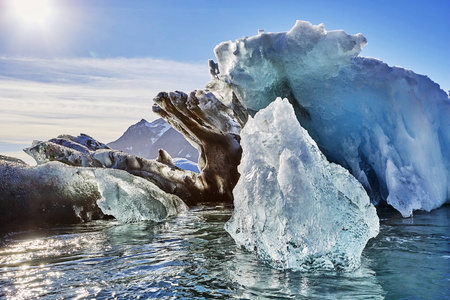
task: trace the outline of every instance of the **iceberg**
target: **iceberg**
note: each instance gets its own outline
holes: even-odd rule
[[[411,216],[414,210],[431,210],[440,206],[450,199],[450,104],[449,95],[427,77],[399,67],[391,67],[379,60],[358,56],[367,42],[362,34],[350,35],[340,30],[327,32],[322,24],[315,27],[308,22],[298,21],[290,31],[278,33],[261,33],[255,36],[222,43],[215,48],[217,63],[210,62],[213,79],[207,86],[215,93],[227,98],[232,92],[249,111],[257,111],[267,106],[277,97],[288,98],[294,107],[297,118],[308,131],[328,159],[348,169],[363,185],[375,204],[384,201],[396,208],[404,217]]]
[[[97,200],[97,204],[104,214],[111,215],[121,222],[152,221],[159,222],[171,217],[173,217],[188,211],[188,207],[180,198],[175,195],[167,193],[151,182],[138,176],[134,176],[123,170],[92,168],[91,170],[97,182],[98,189],[102,197]]]
[[[238,168],[241,176],[233,192],[235,209],[232,216],[225,227],[237,244],[257,253],[258,257],[277,268],[307,271],[320,270],[337,270],[350,271],[359,267],[361,254],[368,240],[376,236],[379,230],[379,221],[375,209],[362,185],[344,168],[336,164],[328,162],[306,130],[302,128],[297,120],[293,109],[287,100],[279,98],[266,108],[259,111],[254,118],[250,118],[241,133],[242,161]]]
[[[166,193],[148,180],[132,175],[125,171],[115,169],[71,166],[55,161],[49,162],[35,166],[29,166],[24,162],[14,158],[0,156],[0,224],[5,225],[16,222],[40,225],[46,223],[69,223],[84,222],[96,219],[100,219],[105,215],[110,215],[122,222],[130,222],[146,220],[158,222],[187,211],[187,207],[179,197]]]

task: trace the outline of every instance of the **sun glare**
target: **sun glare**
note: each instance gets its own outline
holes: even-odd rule
[[[52,15],[52,5],[51,0],[10,0],[10,13],[23,24],[32,25],[46,25]]]

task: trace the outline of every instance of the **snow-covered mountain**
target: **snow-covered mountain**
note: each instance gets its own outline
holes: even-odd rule
[[[158,156],[158,150],[161,148],[165,150],[174,158],[185,158],[196,163],[198,160],[198,151],[191,145],[186,140],[179,132],[174,130],[164,119],[160,118],[150,123],[143,119],[137,123],[129,127],[123,135],[118,139],[108,144],[109,147],[145,158],[154,159]]]

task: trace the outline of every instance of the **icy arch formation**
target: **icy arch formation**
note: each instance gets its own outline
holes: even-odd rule
[[[326,31],[323,25],[314,26],[307,22],[299,21],[290,31],[278,33],[261,33],[255,36],[222,43],[215,48],[218,64],[216,75],[209,87],[223,94],[223,87],[228,86],[248,109],[258,111],[278,97],[286,97],[294,106],[297,118],[308,131],[328,159],[345,167],[364,185],[374,203],[384,200],[406,216],[412,215],[413,210],[433,210],[450,199],[450,104],[449,95],[427,77],[399,67],[391,67],[379,60],[358,56],[367,41],[361,34],[349,35],[342,31]]]

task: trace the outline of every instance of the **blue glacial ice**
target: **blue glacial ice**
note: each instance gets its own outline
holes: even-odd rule
[[[278,33],[260,33],[255,36],[222,43],[215,48],[218,64],[218,74],[209,86],[222,96],[228,93],[225,87],[229,87],[248,109],[255,111],[262,109],[278,97],[287,98],[293,104],[297,117],[330,161],[336,162],[350,171],[363,184],[374,204],[384,200],[406,216],[410,216],[414,210],[431,210],[440,206],[450,199],[450,104],[449,95],[427,77],[399,67],[391,67],[379,60],[358,56],[367,41],[361,34],[349,35],[342,31],[326,31],[323,25],[314,26],[307,22],[299,21],[290,31]]]
[[[285,99],[278,98],[266,108],[261,110],[249,120],[241,133],[241,143],[243,150],[242,162],[238,168],[241,176],[233,192],[235,208],[232,217],[225,227],[237,244],[251,251],[256,250],[257,256],[277,268],[307,271],[316,270],[338,270],[351,271],[359,267],[361,254],[368,240],[379,233],[379,221],[375,209],[362,185],[345,168],[333,163],[329,163],[307,131],[301,127],[295,115],[292,105]]]

